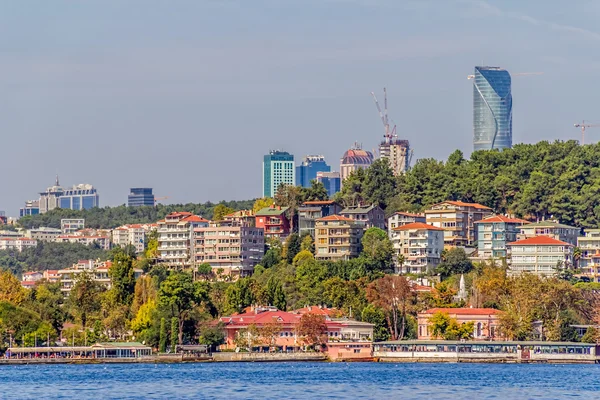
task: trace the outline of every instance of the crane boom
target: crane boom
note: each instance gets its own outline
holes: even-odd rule
[[[385,129],[386,126],[386,122],[381,109],[378,101],[376,96],[374,92],[371,92],[371,93],[373,97],[377,108],[381,119]]]
[[[582,139],[581,143],[582,145],[584,144],[585,136],[585,132],[586,128],[595,127],[600,127],[600,124],[586,124],[584,119],[581,124],[577,123],[574,124],[574,127],[579,128],[581,128],[582,135]]]

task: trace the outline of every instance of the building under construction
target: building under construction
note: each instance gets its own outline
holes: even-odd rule
[[[395,176],[404,173],[409,169],[412,155],[412,151],[408,140],[398,139],[396,132],[396,126],[390,129],[390,126],[387,109],[387,92],[384,87],[384,111],[382,111],[374,92],[371,93],[375,101],[381,119],[384,126],[384,139],[379,146],[379,157],[389,160],[390,166]]]

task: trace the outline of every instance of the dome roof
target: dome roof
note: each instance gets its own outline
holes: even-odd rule
[[[349,164],[368,165],[372,164],[374,158],[371,152],[360,149],[350,149],[345,152],[342,158],[342,164]]]

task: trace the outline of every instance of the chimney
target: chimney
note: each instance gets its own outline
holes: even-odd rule
[[[280,210],[281,210],[281,206],[277,206],[277,209]]]

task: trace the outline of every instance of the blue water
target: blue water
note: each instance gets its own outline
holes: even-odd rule
[[[320,363],[205,363],[201,364],[153,364],[56,365],[0,366],[0,399],[256,399],[394,399],[554,399],[571,398],[588,399],[600,397],[600,365],[528,365],[474,364]]]

